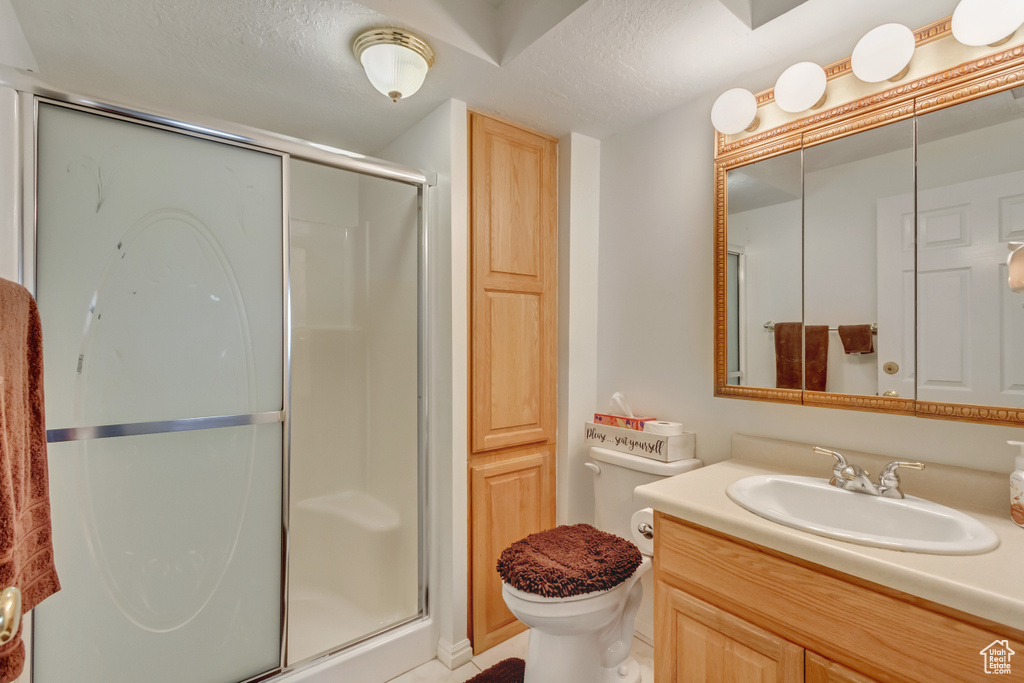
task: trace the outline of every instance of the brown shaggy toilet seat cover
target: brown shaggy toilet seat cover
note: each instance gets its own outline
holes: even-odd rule
[[[623,582],[633,574],[642,562],[642,555],[636,545],[625,539],[599,530],[589,524],[577,524],[570,526],[562,526],[530,535],[506,548],[498,559],[497,568],[502,580],[519,590],[545,597],[569,597],[612,588]]]

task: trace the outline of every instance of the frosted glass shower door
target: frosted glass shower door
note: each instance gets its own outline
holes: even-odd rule
[[[416,187],[292,159],[290,163],[290,228],[292,339],[289,597],[287,661],[290,665],[358,641],[424,614],[421,538],[422,510],[418,401],[418,349],[419,201]]]
[[[37,199],[37,296],[43,323],[54,547],[63,590],[36,608],[33,683],[228,682],[246,679],[279,666],[281,642],[281,507],[284,304],[283,300],[282,157],[57,105],[39,103]]]

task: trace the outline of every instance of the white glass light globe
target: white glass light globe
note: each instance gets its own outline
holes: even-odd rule
[[[825,92],[827,81],[826,75],[822,67],[812,62],[800,62],[786,69],[777,80],[774,90],[774,100],[783,111],[790,113],[797,113],[805,111],[817,105],[821,100]]]
[[[361,53],[360,60],[368,78],[375,88],[395,101],[413,94],[422,86],[429,67],[427,61],[413,50],[399,44],[391,43],[382,43],[366,47]]]
[[[952,14],[952,33],[957,41],[967,46],[983,46],[997,43],[1013,34],[1024,22],[1024,0],[961,0]]]
[[[755,119],[757,111],[757,103],[756,98],[750,91],[740,88],[735,88],[722,93],[715,102],[711,111],[711,117],[714,128],[724,135],[732,135],[746,130]]]
[[[852,69],[857,78],[868,83],[876,83],[888,80],[900,74],[909,63],[914,53],[916,42],[913,31],[904,25],[896,23],[890,23],[878,27],[870,31],[861,38],[854,49],[851,58]]]

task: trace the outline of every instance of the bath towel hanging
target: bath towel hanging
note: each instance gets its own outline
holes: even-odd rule
[[[776,387],[782,389],[801,389],[803,385],[803,364],[801,356],[802,346],[802,322],[780,322],[773,325],[776,362]]]
[[[776,360],[776,388],[805,389],[813,391],[825,391],[827,380],[828,342],[829,329],[827,325],[804,325],[799,322],[780,322],[773,325]]]
[[[26,612],[60,588],[54,564],[50,518],[43,392],[43,368],[41,324],[35,301],[24,287],[0,278],[0,589],[15,585],[21,592],[22,610]],[[7,683],[18,677],[24,664],[25,653],[20,633],[0,647],[0,683]]]
[[[805,390],[826,392],[827,376],[829,329],[828,325],[805,325],[804,341],[806,365],[805,374]]]
[[[874,333],[871,324],[858,324],[856,325],[839,325],[837,330],[844,347],[845,354],[869,354],[874,353],[873,342]]]

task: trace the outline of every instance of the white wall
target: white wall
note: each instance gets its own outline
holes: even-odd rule
[[[10,88],[0,87],[0,158],[6,161],[0,164],[0,278],[18,282],[19,246],[18,231],[20,227],[19,198],[18,194],[19,186],[17,174],[20,169],[18,135],[18,105],[16,92]]]
[[[428,336],[431,349],[428,429],[430,450],[432,548],[430,569],[431,609],[439,630],[437,656],[452,669],[468,662],[473,654],[467,636],[467,448],[468,324],[467,115],[465,102],[449,100],[377,154],[380,158],[436,172],[438,184],[429,195],[429,277],[434,286],[428,295],[431,303]]]
[[[1020,437],[1020,429],[713,397],[713,231],[712,132],[709,115],[713,97],[704,97],[633,129],[602,141],[598,370],[597,392],[600,401],[616,390],[627,392],[635,411],[682,422],[697,433],[697,456],[712,463],[729,457],[729,436],[739,432],[943,463],[1010,472],[1013,453],[1004,440]],[[822,462],[823,474],[830,464]]]
[[[599,228],[601,146],[599,140],[573,133],[559,141],[558,290],[558,355],[557,520],[559,524],[584,522],[593,523],[593,474],[582,465],[589,458],[589,447],[585,444],[583,423],[592,420],[594,410],[605,407],[597,402],[597,308]]]

